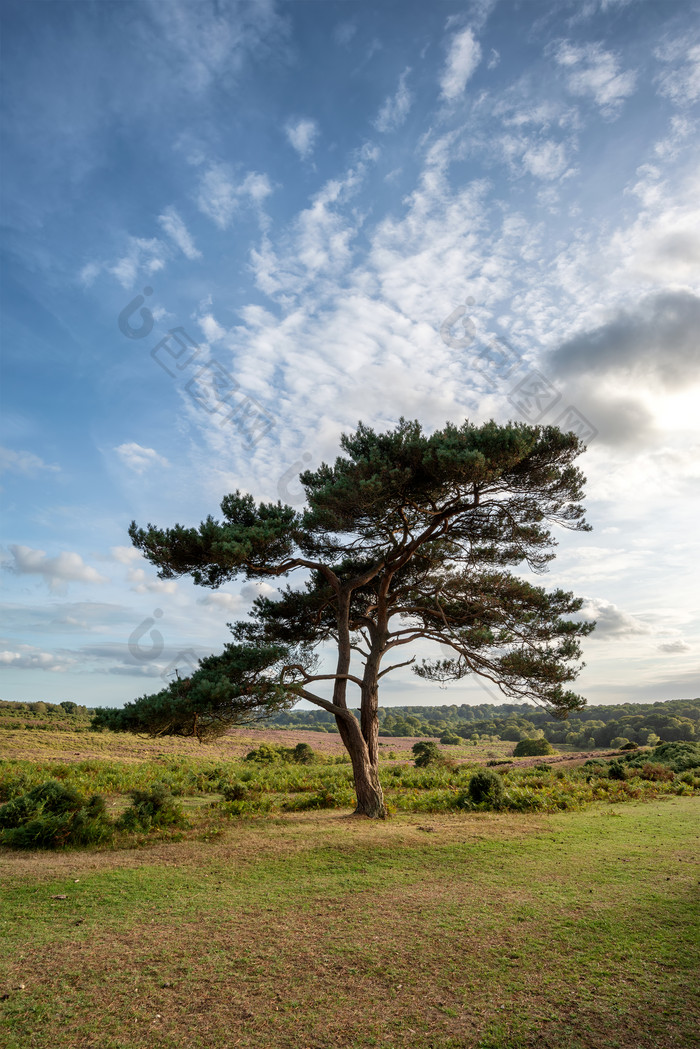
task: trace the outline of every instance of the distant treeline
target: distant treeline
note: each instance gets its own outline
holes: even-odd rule
[[[463,741],[518,741],[522,739],[543,737],[553,744],[571,744],[580,748],[608,746],[622,740],[653,746],[659,742],[700,741],[700,698],[650,703],[626,703],[618,705],[590,706],[572,715],[565,721],[556,721],[545,711],[527,704],[424,706],[381,708],[379,712],[380,737],[436,737],[456,743]],[[0,726],[7,728],[70,728],[76,731],[87,731],[93,709],[67,700],[57,704],[42,701],[26,702],[0,700]],[[265,726],[336,732],[334,717],[326,711],[294,709],[262,722]]]
[[[85,732],[89,731],[90,716],[94,714],[94,710],[83,705],[67,700],[57,703],[41,701],[8,701],[0,700],[0,729],[19,729]]]
[[[579,747],[609,746],[613,740],[623,739],[643,745],[683,740],[700,740],[700,698],[650,703],[626,703],[618,705],[590,706],[572,715],[565,721],[556,721],[545,711],[526,704],[425,706],[381,708],[379,712],[380,736],[389,737],[407,736],[456,737],[467,741],[485,739],[517,742],[521,739],[543,737],[553,744],[566,743]],[[272,727],[306,729],[328,732],[336,731],[334,717],[325,710],[295,710],[277,715],[266,723]]]
[[[0,713],[5,714],[10,712],[43,714],[50,713],[62,715],[70,714],[83,715],[94,713],[94,709],[81,705],[69,700],[54,703],[43,701],[10,701],[0,700]]]

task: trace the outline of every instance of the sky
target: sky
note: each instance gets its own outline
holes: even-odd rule
[[[554,423],[583,436],[589,533],[557,532],[558,555],[540,584],[574,590],[598,628],[584,642],[585,667],[574,686],[593,704],[700,696],[699,530],[700,432],[700,6],[692,0],[478,0],[472,2],[304,2],[9,0],[3,4],[2,179],[2,495],[0,697],[113,706],[159,688],[231,639],[226,623],[246,615],[256,594],[275,588],[238,579],[213,592],[184,579],[164,581],[129,543],[128,524],[197,525],[236,487],[261,499],[303,505],[298,472],[337,457],[340,437],[362,421],[381,430],[416,417],[429,433],[449,421]],[[470,679],[439,689],[404,670],[383,680],[383,705],[502,702],[499,692]]]

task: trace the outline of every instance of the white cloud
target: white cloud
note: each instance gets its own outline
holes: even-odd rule
[[[464,92],[467,82],[478,66],[481,56],[481,49],[470,28],[466,28],[454,36],[451,42],[444,70],[441,79],[441,89],[442,95],[447,101],[451,102],[458,98]]]
[[[87,287],[91,286],[102,271],[103,269],[103,264],[98,261],[91,261],[82,268],[79,275],[81,282]]]
[[[111,547],[112,557],[118,562],[125,565],[130,566],[135,562],[143,560],[143,556],[139,550],[132,546],[128,547],[124,546]]]
[[[599,598],[586,598],[578,617],[585,622],[596,621],[596,627],[591,637],[600,640],[652,634],[652,627],[637,617],[621,609],[612,602]]]
[[[80,269],[79,278],[82,284],[87,287],[91,286],[101,273],[109,273],[127,290],[131,290],[141,274],[149,276],[164,269],[169,250],[163,241],[156,238],[141,238],[130,236],[127,239],[126,253],[112,262],[92,260]]]
[[[129,442],[116,447],[115,450],[125,465],[136,473],[141,474],[151,467],[156,466],[168,467],[170,465],[168,460],[153,449],[141,446],[135,442]]]
[[[240,591],[241,597],[248,601],[252,601],[259,596],[271,597],[278,592],[276,588],[269,584],[263,581],[249,581],[242,586]]]
[[[670,654],[678,654],[687,652],[691,650],[691,647],[688,643],[681,639],[674,640],[676,641],[662,643],[658,647],[659,651]]]
[[[29,451],[17,451],[4,447],[0,447],[0,473],[12,472],[31,477],[42,471],[59,472],[60,466],[47,464],[39,457]]]
[[[198,201],[198,207],[222,229],[227,228],[238,205],[238,197],[236,187],[224,165],[216,164],[207,169],[200,182]]]
[[[38,670],[56,673],[65,672],[73,668],[76,662],[71,656],[61,653],[53,653],[44,651],[32,645],[19,643],[14,640],[0,639],[0,668]]]
[[[157,219],[166,233],[180,249],[189,260],[196,260],[202,257],[201,252],[197,249],[185,224],[175,208],[170,206]]]
[[[671,67],[663,70],[655,79],[660,93],[678,105],[689,105],[700,99],[700,43],[690,43],[685,38],[666,43],[656,50],[655,58]]]
[[[219,341],[225,337],[226,331],[216,320],[210,312],[199,318],[198,322],[207,342],[211,343]]]
[[[145,570],[140,568],[131,568],[127,574],[127,578],[131,585],[131,589],[135,592],[140,594],[149,592],[151,593],[172,594],[177,591],[177,580],[163,580],[148,576]]]
[[[257,205],[261,205],[266,198],[273,192],[273,190],[267,175],[254,172],[249,172],[240,187],[240,195],[249,197],[252,202]]]
[[[226,165],[215,163],[210,165],[199,181],[198,207],[222,230],[228,228],[236,212],[243,204],[248,203],[260,208],[266,197],[272,193],[272,188],[267,175],[250,171],[242,183],[235,183],[230,170]]]
[[[288,141],[302,159],[306,159],[313,151],[315,142],[319,133],[318,124],[311,118],[301,118],[296,120],[289,120],[285,126],[285,133]]]
[[[565,71],[568,89],[573,94],[581,96],[591,96],[604,114],[610,117],[617,115],[624,101],[634,93],[636,81],[636,73],[632,71],[620,72],[618,59],[612,52],[606,51],[598,44],[589,44],[578,47],[566,41],[561,43],[555,53],[555,58],[559,66]]]
[[[544,181],[553,181],[561,178],[568,171],[568,161],[566,147],[562,142],[530,140],[526,138],[518,138],[508,137],[501,140],[506,157],[510,160],[519,159],[523,169],[535,177]]]
[[[197,604],[214,610],[229,613],[237,613],[241,611],[245,604],[244,600],[241,596],[219,591],[198,599]]]
[[[156,0],[150,0],[146,5],[149,17],[155,22],[154,31],[149,34],[148,43],[170,74],[169,91],[173,93],[173,68],[184,71],[179,79],[186,90],[195,94],[203,94],[215,80],[228,83],[242,71],[250,56],[259,55],[261,44],[277,44],[287,35],[288,25],[272,0],[260,0],[248,5],[229,0],[222,0],[215,4],[204,3],[194,5],[176,0],[164,4]]]
[[[149,239],[130,237],[128,243],[128,252],[112,264],[107,264],[103,267],[115,277],[125,289],[132,289],[141,271],[149,276],[163,269],[165,263],[166,253],[165,244],[156,238]]]
[[[44,551],[21,545],[11,545],[9,548],[15,562],[5,566],[17,574],[37,574],[42,576],[51,590],[63,589],[68,582],[77,582],[101,584],[109,581],[106,577],[102,576],[93,568],[85,564],[79,554],[72,552],[63,552],[50,559]]]
[[[387,132],[395,130],[405,122],[412,104],[412,94],[405,84],[410,71],[408,67],[401,75],[396,93],[392,96],[387,97],[374,122],[374,126],[381,132]]]
[[[171,594],[177,592],[177,580],[162,580],[148,575],[145,569],[140,565],[146,565],[147,563],[141,552],[134,547],[117,546],[110,549],[113,559],[127,567],[127,580],[131,585],[131,589],[137,593],[144,593],[149,592]]]

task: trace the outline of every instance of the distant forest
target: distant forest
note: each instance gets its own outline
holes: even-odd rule
[[[577,747],[607,746],[620,739],[645,745],[682,740],[700,740],[700,698],[649,703],[626,703],[618,705],[590,706],[572,715],[565,721],[556,721],[547,712],[527,704],[424,706],[379,708],[380,737],[418,736],[451,738],[454,742],[488,740],[518,741],[522,739],[543,737],[553,744],[571,744]],[[265,723],[271,726],[331,732],[336,731],[333,715],[321,710],[295,710],[277,715]]]
[[[650,703],[626,703],[618,705],[590,706],[572,715],[565,721],[556,721],[545,711],[527,704],[424,706],[379,708],[380,737],[402,736],[438,738],[444,742],[517,741],[521,739],[545,737],[551,744],[570,744],[578,748],[605,747],[627,741],[643,745],[655,745],[660,742],[700,741],[700,698]],[[69,701],[59,703],[0,701],[0,728],[89,731],[89,718],[95,710]],[[262,724],[269,727],[336,732],[334,717],[325,711],[296,709],[265,720]]]

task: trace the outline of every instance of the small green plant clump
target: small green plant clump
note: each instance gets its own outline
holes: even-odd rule
[[[467,789],[470,800],[477,804],[487,803],[489,807],[498,808],[503,802],[505,793],[503,780],[499,774],[489,769],[483,769],[475,774],[470,780]]]
[[[555,753],[554,749],[548,741],[542,737],[538,739],[524,739],[519,741],[516,745],[513,753],[515,757],[532,756],[546,755]]]
[[[437,744],[433,741],[421,741],[413,745],[412,750],[415,761],[415,767],[420,768],[424,768],[434,764],[438,764],[443,760],[443,756],[440,751]]]
[[[99,795],[94,795],[87,801],[73,788],[54,780],[50,780],[0,806],[0,843],[17,849],[51,849],[72,846],[100,845],[112,836],[112,824],[107,816],[104,799]]]
[[[700,742],[682,741],[676,741],[658,744],[650,754],[640,755],[631,755],[632,759],[637,761],[651,758],[654,763],[661,764],[675,772],[682,772],[692,769],[700,768]]]
[[[148,831],[158,828],[187,826],[187,821],[179,805],[165,783],[155,783],[149,790],[131,790],[132,805],[122,815],[117,822],[120,829],[131,831]]]
[[[270,764],[282,762],[293,762],[299,764],[311,764],[321,760],[321,756],[308,744],[301,742],[292,748],[264,743],[247,754],[245,760],[265,764]]]
[[[671,782],[674,778],[674,774],[673,770],[659,763],[645,762],[638,773],[642,779],[648,780],[654,782]]]

